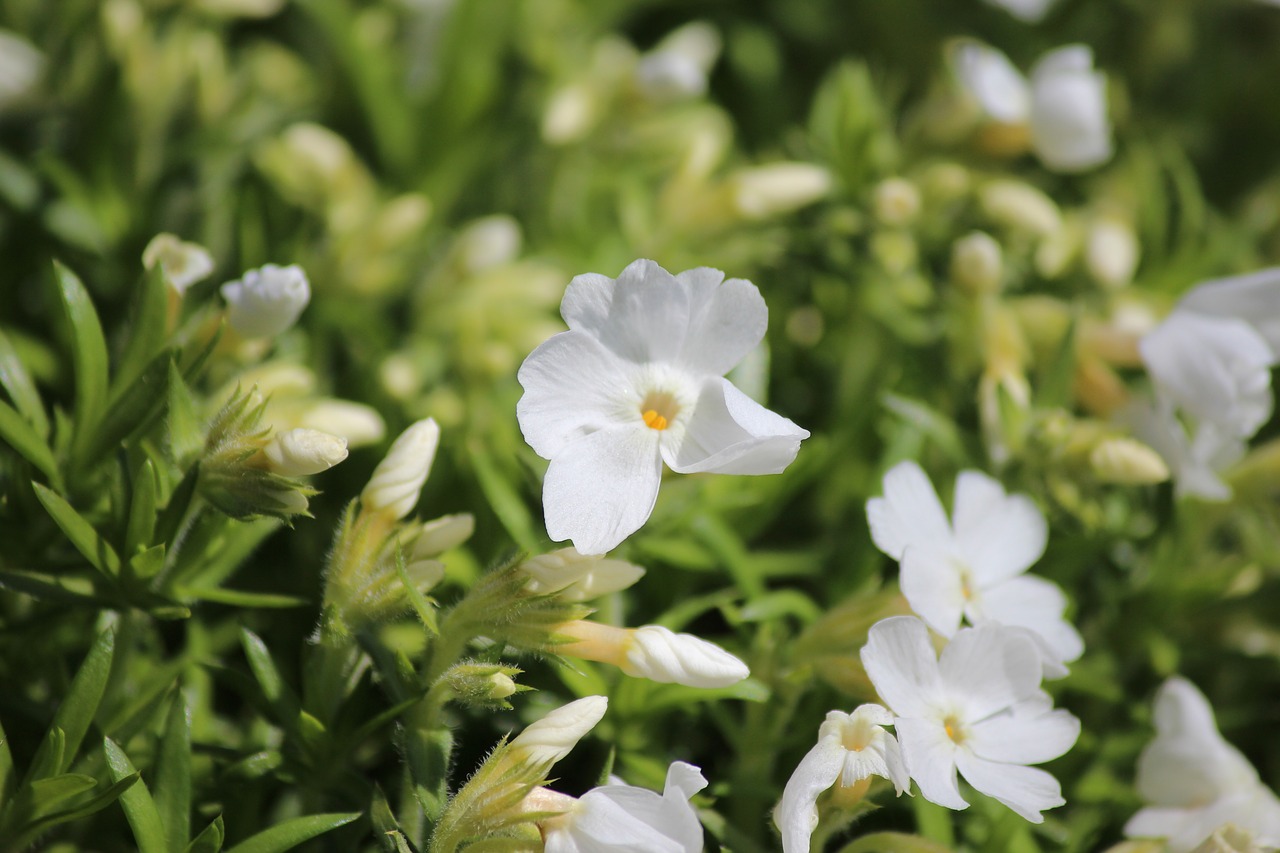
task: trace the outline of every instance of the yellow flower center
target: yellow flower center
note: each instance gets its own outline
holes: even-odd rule
[[[944,719],[944,730],[949,739],[958,745],[962,744],[967,738],[967,732],[955,715],[950,715]]]
[[[641,417],[646,426],[652,429],[660,431],[667,429],[678,413],[679,406],[673,394],[666,391],[655,391],[647,394],[640,407]]]

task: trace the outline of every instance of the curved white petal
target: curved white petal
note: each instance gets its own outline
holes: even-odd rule
[[[663,794],[664,798],[680,798],[686,801],[690,800],[692,796],[706,788],[709,783],[697,766],[681,761],[670,763],[665,781]]]
[[[1080,721],[1066,710],[1046,710],[1033,700],[1014,707],[970,726],[965,744],[976,756],[991,761],[1029,765],[1046,762],[1065,754],[1077,741],[1081,728]]]
[[[688,333],[678,360],[685,369],[722,377],[760,343],[767,329],[768,317],[767,307],[757,287],[748,280],[732,279],[721,283],[724,273],[708,268],[698,268],[680,273],[675,278],[689,289],[692,314],[689,321]]]
[[[943,696],[943,685],[937,661],[925,624],[917,618],[906,616],[885,618],[873,625],[868,634],[868,640],[860,654],[863,665],[879,696],[898,718],[923,718],[931,715],[935,705]]]
[[[948,696],[954,701],[962,703],[964,721],[973,724],[1038,693],[1041,680],[1040,656],[1034,644],[1018,630],[1007,629],[993,623],[986,623],[973,628],[964,628],[956,633],[939,657],[938,669]]]
[[[908,771],[919,787],[921,793],[928,801],[960,811],[969,805],[959,793],[956,777],[956,759],[961,752],[947,734],[942,723],[934,720],[898,718],[895,723],[898,739]]]
[[[1084,651],[1084,643],[1077,630],[1062,617],[1067,603],[1063,591],[1053,582],[1032,575],[1021,575],[982,590],[982,610],[985,617],[1005,625],[1025,628],[1042,638],[1057,662],[1064,663],[1077,660]]]
[[[1111,127],[1107,112],[1105,76],[1092,70],[1092,52],[1084,45],[1073,45],[1047,53],[1032,70],[1030,119],[1033,149],[1046,167],[1061,172],[1078,172],[1093,168],[1107,161],[1112,155]]]
[[[1198,285],[1179,301],[1178,307],[1206,315],[1222,317],[1233,317],[1249,323],[1262,337],[1274,353],[1280,354],[1280,267],[1272,267],[1251,273],[1206,281]]]
[[[570,284],[562,301],[561,312],[570,328],[591,335],[621,358],[638,364],[651,362],[676,361],[687,339],[690,321],[689,286],[651,260],[642,259],[633,262],[620,273],[616,281],[597,275],[576,277]]]
[[[723,378],[711,378],[704,383],[693,411],[682,434],[662,441],[663,456],[669,467],[682,474],[710,471],[732,474],[763,474],[780,473],[795,459],[801,441],[809,436],[809,432],[752,400]]]
[[[1021,124],[1029,118],[1031,102],[1030,89],[1026,79],[1001,51],[976,41],[964,41],[957,45],[951,56],[952,66],[959,81],[978,103],[985,115],[995,121],[1007,124]]]
[[[1042,811],[1065,804],[1058,781],[1050,774],[1037,768],[990,761],[976,756],[963,748],[956,753],[956,767],[967,782],[980,792],[999,801],[1032,823],[1043,823]]]
[[[846,750],[833,738],[822,738],[802,759],[786,784],[783,794],[775,815],[775,821],[781,833],[784,853],[809,853],[811,836],[818,823],[819,818],[816,803],[818,796],[833,785],[839,777],[844,764]]]
[[[953,525],[955,538],[978,585],[983,587],[1023,573],[1043,555],[1048,540],[1048,528],[1044,517],[1032,500],[1023,494],[1007,495],[999,482],[977,471],[964,471],[957,477]]]
[[[604,554],[641,527],[648,518],[656,501],[661,472],[661,462],[658,446],[658,432],[645,426],[613,426],[588,434],[566,444],[552,460],[546,475],[543,492],[544,512],[548,534],[554,541],[571,540],[581,554]]]
[[[570,443],[592,432],[626,422],[625,402],[634,395],[632,369],[590,335],[571,331],[554,335],[533,350],[520,367],[517,378],[525,390],[517,405],[517,417],[526,442],[543,458],[552,459]]]
[[[866,507],[869,526],[874,543],[882,552],[899,561],[908,546],[944,548],[952,542],[951,528],[938,496],[924,471],[914,461],[905,461],[896,465],[884,475],[884,497],[869,500]]]
[[[900,587],[912,610],[934,630],[948,638],[954,635],[959,628],[965,604],[963,580],[954,557],[942,551],[925,547],[908,547],[901,557]]]
[[[655,792],[623,785],[610,785],[594,789],[581,798],[564,825],[548,833],[546,850],[551,850],[551,836],[562,833],[572,839],[575,846],[561,848],[567,850],[580,850],[584,853],[697,853],[701,848],[701,832],[698,828],[698,847],[690,847],[673,837],[665,829],[680,817],[670,813],[669,802]],[[692,813],[686,802],[684,807]]]

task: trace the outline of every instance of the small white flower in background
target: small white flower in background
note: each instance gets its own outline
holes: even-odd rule
[[[524,437],[537,454],[551,461],[544,481],[543,502],[548,536],[557,541],[569,539],[581,554],[604,554],[646,522],[656,501],[663,463],[680,473],[713,472],[740,474],[779,473],[789,465],[808,432],[750,399],[722,377],[763,339],[768,311],[755,285],[741,279],[724,280],[721,271],[699,267],[673,276],[652,261],[640,260],[629,265],[616,280],[594,273],[572,279],[560,310],[570,329],[543,342],[526,358],[517,375],[525,391],[516,409]]]
[[[519,223],[512,216],[495,214],[472,221],[458,235],[454,250],[463,268],[471,275],[511,262],[518,257],[522,246],[523,236]]]
[[[1065,710],[1053,710],[1051,699],[1040,690],[1041,666],[1037,650],[1024,631],[991,624],[959,630],[938,657],[924,623],[912,616],[883,619],[872,627],[860,657],[879,696],[894,713],[894,725],[907,769],[927,800],[956,810],[968,807],[957,788],[956,771],[977,791],[992,797],[1033,823],[1043,822],[1042,811],[1065,804],[1057,780],[1047,772],[1028,766],[1055,759],[1069,750],[1079,736],[1080,721]]]
[[[1124,830],[1127,837],[1166,838],[1170,853],[1187,853],[1228,822],[1256,834],[1259,846],[1280,846],[1280,800],[1261,782],[1255,769],[1239,751],[1224,740],[1218,731],[1211,706],[1201,692],[1187,680],[1175,676],[1167,680],[1156,694],[1154,720],[1157,737],[1143,749],[1138,761],[1136,790],[1149,805],[1138,812],[1127,823]]]
[[[546,853],[632,853],[639,850],[648,853],[700,853],[703,849],[703,832],[690,798],[709,784],[695,765],[676,761],[669,766],[663,793],[616,783],[594,788],[570,805],[565,813],[542,822]]]
[[[525,560],[520,567],[530,577],[525,589],[536,594],[557,593],[561,599],[569,601],[585,601],[628,588],[638,581],[646,571],[641,567],[621,560],[607,559],[597,555],[581,555],[576,549],[568,547]]]
[[[155,236],[144,249],[142,260],[145,269],[150,270],[159,265],[167,283],[179,296],[184,295],[192,285],[207,278],[214,270],[214,261],[206,249],[198,244],[184,241],[172,234],[162,233]]]
[[[346,459],[348,455],[347,440],[343,437],[316,430],[297,428],[273,435],[262,451],[274,472],[289,477],[307,476],[325,471]]]
[[[1018,19],[1028,23],[1036,23],[1043,19],[1056,0],[987,0],[988,4],[1005,9],[1009,14]]]
[[[1083,643],[1076,629],[1062,617],[1067,602],[1060,588],[1048,580],[1023,574],[1043,553],[1049,536],[1045,519],[1032,501],[1024,495],[1007,495],[999,482],[977,471],[962,471],[956,480],[953,518],[950,522],[928,477],[915,462],[905,461],[895,466],[883,477],[884,497],[869,499],[866,510],[873,541],[880,550],[901,562],[900,586],[912,609],[942,636],[953,637],[964,618],[974,625],[991,622],[1027,630],[1041,653],[1047,677],[1066,675],[1065,663],[1076,660],[1083,651]]]
[[[4,109],[25,97],[34,87],[42,74],[45,64],[45,57],[31,42],[11,31],[0,29],[0,109]]]
[[[819,794],[837,784],[845,789],[868,781],[872,775],[890,779],[899,796],[909,788],[910,779],[896,739],[883,727],[893,725],[893,715],[879,704],[862,704],[852,714],[830,711],[819,729],[818,743],[803,758],[788,781],[773,819],[781,832],[784,853],[809,853],[811,836],[819,820],[816,803]]]
[[[241,279],[222,285],[221,292],[228,304],[228,321],[234,330],[246,337],[273,337],[292,327],[310,300],[310,287],[305,273],[297,264],[284,267],[268,264],[260,268],[245,272]]]
[[[708,76],[720,53],[721,41],[719,33],[711,24],[704,22],[691,22],[670,33],[641,58],[636,68],[636,84],[640,91],[649,98],[659,101],[696,97],[705,93],[708,86]]]
[[[508,753],[523,763],[548,768],[563,759],[573,748],[602,718],[607,709],[608,701],[605,696],[587,696],[553,710],[537,721],[528,726],[508,744]]]
[[[1111,127],[1107,112],[1105,75],[1093,69],[1092,51],[1085,45],[1068,45],[1045,54],[1033,67],[1028,82],[1001,51],[984,44],[967,40],[955,45],[950,58],[956,78],[992,122],[1028,128],[1031,148],[1048,170],[1066,173],[1084,172],[1108,161],[1113,153]]]
[[[1250,273],[1206,281],[1198,285],[1182,297],[1175,310],[1185,310],[1206,316],[1232,318],[1246,322],[1260,335],[1274,353],[1280,353],[1280,267],[1272,267]]]
[[[717,645],[687,633],[676,633],[662,626],[651,625],[630,629],[577,619],[558,626],[555,633],[573,641],[554,647],[558,654],[606,663],[619,667],[625,674],[662,683],[672,683],[701,688],[727,687],[748,677],[750,673],[746,664]]]
[[[751,220],[759,220],[792,212],[820,200],[829,194],[834,186],[834,180],[830,172],[820,166],[801,162],[779,162],[741,169],[728,178],[735,208],[742,217]]]
[[[440,431],[434,419],[429,418],[414,423],[395,440],[384,459],[379,464],[361,494],[361,501],[367,509],[388,513],[392,518],[401,519],[408,515],[416,504],[423,486],[430,472],[439,443]]]
[[[1162,456],[1169,469],[1179,497],[1191,496],[1210,501],[1228,501],[1232,495],[1232,490],[1219,475],[1240,460],[1247,450],[1246,442],[1232,431],[1225,431],[1212,422],[1202,422],[1196,426],[1192,436],[1169,404],[1141,400],[1132,402],[1119,415],[1119,420],[1129,425],[1136,435]]]

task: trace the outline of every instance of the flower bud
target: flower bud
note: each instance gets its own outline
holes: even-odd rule
[[[879,183],[874,189],[873,208],[876,216],[882,223],[893,226],[907,225],[916,218],[921,208],[921,200],[920,193],[915,184],[903,178],[890,178]]]
[[[1009,229],[1029,232],[1041,236],[1050,236],[1062,226],[1062,216],[1057,206],[1050,197],[1032,185],[1016,180],[1000,179],[988,182],[979,189],[979,204],[984,214],[994,222]]]
[[[719,34],[712,25],[701,21],[689,23],[669,34],[641,59],[636,68],[636,84],[641,93],[655,101],[664,101],[700,96],[707,90],[707,77],[720,52],[721,42]]]
[[[1166,463],[1158,453],[1143,443],[1131,438],[1115,437],[1102,440],[1090,453],[1089,460],[1092,470],[1100,481],[1124,485],[1145,485],[1163,482],[1169,479],[1170,473]]]
[[[413,544],[411,552],[413,559],[424,559],[436,556],[460,545],[473,535],[475,523],[474,516],[468,513],[443,516],[423,524],[419,533]]]
[[[455,250],[462,266],[467,272],[472,274],[513,261],[519,256],[523,236],[518,222],[508,215],[491,215],[471,222],[459,235]]]
[[[279,430],[297,427],[316,429],[345,438],[349,448],[376,443],[385,436],[385,423],[377,411],[366,405],[344,400],[321,398],[300,400],[272,400],[268,402],[266,419]]]
[[[513,677],[521,671],[509,665],[471,662],[464,662],[453,665],[442,677],[455,698],[468,705],[487,707],[511,707],[504,700],[518,692],[519,688]]]
[[[1003,256],[1000,244],[987,233],[975,231],[953,242],[951,257],[951,276],[957,285],[972,293],[991,293],[1000,290],[1003,271]]]
[[[405,567],[404,572],[413,588],[422,593],[428,592],[443,580],[445,573],[445,566],[442,562],[432,559],[420,559],[409,562]]]
[[[305,476],[325,471],[344,460],[348,455],[346,438],[316,430],[297,428],[281,433],[276,433],[261,451],[269,461],[271,471],[289,477]]]
[[[7,30],[0,29],[0,109],[3,109],[25,97],[35,86],[45,66],[45,59],[42,53],[31,43],[17,34]]]
[[[1138,264],[1140,251],[1136,235],[1128,223],[1113,217],[1103,217],[1094,222],[1089,229],[1085,247],[1085,264],[1092,277],[1099,283],[1108,287],[1118,288],[1130,284]]]
[[[383,461],[379,464],[361,495],[362,502],[369,510],[385,512],[396,519],[405,518],[418,501],[421,490],[430,472],[439,441],[439,428],[433,418],[415,422],[396,439]]]
[[[583,137],[595,123],[599,109],[598,98],[586,84],[577,83],[562,88],[553,95],[543,116],[541,127],[542,138],[549,144],[558,145],[574,142]]]
[[[179,296],[184,295],[190,286],[205,279],[213,272],[214,262],[208,251],[198,244],[181,240],[173,234],[162,233],[155,236],[143,251],[142,260],[144,268],[150,270],[159,265],[167,283]]]
[[[544,767],[549,767],[565,757],[572,749],[602,718],[608,706],[608,699],[603,696],[588,696],[569,703],[552,711],[527,727],[508,744],[508,753],[524,763]]]
[[[582,555],[574,547],[567,547],[524,561],[520,567],[530,578],[525,587],[527,591],[537,594],[558,593],[562,599],[570,601],[584,601],[631,587],[645,572],[644,568],[619,560],[607,559],[601,556]]]
[[[740,170],[731,179],[732,195],[736,211],[746,219],[757,220],[791,212],[817,201],[826,196],[833,188],[833,178],[826,169],[812,164],[796,162],[781,162]]]
[[[632,631],[632,644],[621,667],[625,673],[663,683],[676,683],[688,686],[710,688],[728,686],[744,679],[750,674],[746,665],[740,660],[716,645],[689,634],[677,634],[662,626],[650,625]]]
[[[272,337],[289,329],[296,321],[310,300],[310,287],[304,271],[297,264],[284,267],[268,263],[259,269],[247,271],[241,279],[222,285],[221,292],[228,304],[228,320],[233,329],[245,337]]]

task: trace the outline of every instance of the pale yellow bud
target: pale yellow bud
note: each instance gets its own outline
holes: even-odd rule
[[[142,255],[143,267],[149,270],[159,266],[168,285],[181,296],[190,286],[208,277],[214,269],[214,262],[208,251],[198,244],[181,240],[173,234],[162,233],[157,235],[149,242]]]
[[[1089,459],[1091,468],[1100,481],[1124,485],[1148,485],[1166,481],[1170,475],[1167,465],[1157,452],[1135,439],[1118,437],[1103,440],[1091,451]]]
[[[459,235],[455,250],[463,269],[472,274],[513,261],[519,256],[523,236],[518,222],[508,215],[493,215],[473,221]]]
[[[423,524],[420,532],[413,545],[412,554],[416,560],[435,556],[458,546],[471,537],[475,524],[474,516],[468,513],[460,513],[441,517]]]
[[[1136,234],[1128,223],[1114,217],[1104,217],[1093,222],[1088,232],[1085,245],[1085,264],[1090,274],[1098,283],[1108,287],[1121,287],[1131,283],[1138,264],[1140,251]]]
[[[262,450],[273,472],[288,477],[306,476],[327,470],[347,458],[347,439],[317,430],[296,428],[285,432],[275,434]]]
[[[488,680],[491,686],[489,690],[489,698],[496,699],[504,699],[516,693],[517,689],[516,682],[509,676],[500,672],[491,674]]]
[[[567,144],[583,137],[595,123],[598,112],[597,98],[587,85],[579,83],[564,87],[553,95],[543,117],[541,132],[544,141],[553,145]]]
[[[445,565],[437,560],[425,559],[412,561],[405,566],[405,575],[412,587],[418,591],[424,593],[435,587],[443,580],[445,573]]]
[[[428,418],[412,425],[396,439],[383,461],[379,464],[361,495],[361,501],[367,509],[383,512],[397,519],[406,517],[418,501],[421,490],[429,474],[439,442],[440,429],[433,419]]]
[[[991,180],[979,189],[979,204],[984,214],[994,222],[1008,229],[1028,232],[1041,236],[1051,235],[1062,226],[1062,217],[1058,207],[1048,195],[1031,185],[1024,182],[1007,179]]]
[[[569,703],[552,711],[527,727],[508,744],[508,754],[525,763],[543,767],[550,767],[568,754],[581,738],[585,736],[602,718],[609,704],[605,696],[588,696]]]
[[[873,198],[873,207],[876,218],[885,224],[893,226],[906,225],[915,220],[921,210],[921,199],[919,190],[914,183],[903,178],[891,178],[880,182],[874,189]]]
[[[830,192],[834,184],[832,176],[826,169],[812,164],[797,162],[781,162],[741,170],[731,177],[732,198],[737,212],[746,219],[763,219],[791,212],[822,199]]]
[[[349,448],[379,442],[385,434],[385,424],[380,415],[369,406],[348,401],[323,398],[315,400],[286,400],[269,403],[265,418],[279,429],[298,427],[317,429],[346,438]]]
[[[967,168],[955,163],[937,163],[928,167],[920,177],[920,185],[925,195],[933,201],[944,203],[959,199],[969,192],[973,183],[971,174]]]
[[[975,231],[953,242],[950,268],[952,280],[961,287],[973,293],[990,293],[1000,290],[1003,273],[1003,254],[1000,244],[987,233]]]

